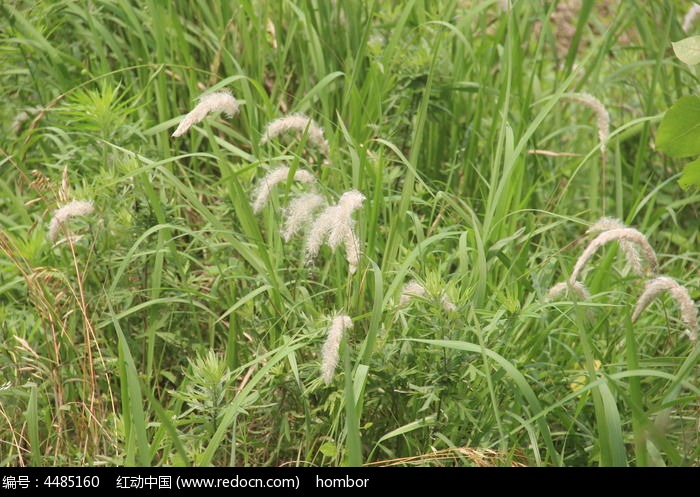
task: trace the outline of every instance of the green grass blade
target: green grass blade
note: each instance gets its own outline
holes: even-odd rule
[[[523,375],[519,372],[515,366],[505,358],[497,353],[489,349],[483,349],[481,345],[460,341],[416,339],[409,339],[411,341],[428,344],[429,345],[476,353],[484,353],[502,367],[514,382],[516,387],[526,400],[531,410],[530,414],[533,419],[527,420],[530,425],[534,422],[548,452],[547,454],[552,464],[559,467],[560,463],[559,456],[553,445],[552,438],[549,428],[544,419],[538,416],[543,410],[541,405],[534,392]]]

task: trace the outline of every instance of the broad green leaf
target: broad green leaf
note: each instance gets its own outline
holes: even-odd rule
[[[684,63],[693,66],[700,63],[700,36],[692,36],[676,42],[672,42],[672,46],[676,56]]]
[[[678,182],[682,189],[687,189],[694,186],[700,189],[700,158],[694,161],[689,163],[685,166],[682,174]]]
[[[660,124],[656,140],[656,149],[672,157],[681,158],[700,154],[700,98],[686,95],[680,98],[665,114]]]

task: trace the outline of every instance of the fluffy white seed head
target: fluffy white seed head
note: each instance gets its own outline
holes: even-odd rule
[[[199,102],[183,119],[175,131],[172,135],[174,137],[179,137],[189,130],[193,125],[202,121],[210,112],[222,112],[230,118],[238,112],[240,104],[228,90],[201,95]]]
[[[601,155],[605,159],[607,152],[606,143],[609,136],[610,120],[609,114],[602,102],[592,95],[585,93],[580,93],[567,98],[573,101],[583,104],[593,110],[597,118],[597,125],[599,141],[600,141]]]
[[[572,285],[567,281],[563,282],[560,282],[551,287],[546,296],[546,300],[553,300],[563,295],[567,295],[571,289],[579,300],[588,300],[591,296],[588,290],[584,284],[576,280]]]
[[[313,223],[307,237],[305,252],[306,263],[310,264],[313,259],[317,256],[320,249],[332,229],[339,218],[339,209],[337,205],[333,205],[326,208],[316,219]]]
[[[626,228],[627,226],[623,223],[619,219],[610,217],[603,217],[590,226],[586,232],[587,233],[595,233],[609,230],[614,229]]]
[[[600,247],[612,241],[627,241],[636,245],[641,255],[646,261],[651,272],[655,273],[658,267],[656,255],[645,236],[637,230],[632,228],[618,228],[605,231],[599,234],[595,239],[591,241],[577,261],[568,282],[572,287],[579,279],[580,274],[588,261]],[[629,262],[632,266],[632,261]]]
[[[700,4],[694,3],[685,15],[682,26],[683,31],[687,33],[692,30],[697,21],[700,17]]]
[[[259,213],[265,205],[272,189],[278,184],[284,181],[288,178],[290,169],[286,166],[282,166],[275,169],[269,173],[260,181],[253,194],[254,198],[252,204],[254,213]],[[294,180],[305,183],[313,183],[316,179],[311,173],[302,169],[298,169],[294,175]]]
[[[322,349],[321,376],[327,386],[331,383],[339,358],[339,349],[344,330],[354,327],[350,316],[342,315],[334,318],[328,330],[328,335]]]
[[[629,240],[621,239],[623,240],[619,240],[619,245],[624,254],[627,261],[632,271],[638,275],[643,275],[644,271],[641,258],[636,244]],[[618,219],[610,217],[603,217],[589,227],[586,233],[593,233],[617,229],[627,228],[627,226]]]
[[[692,341],[696,341],[698,329],[697,309],[695,304],[691,298],[687,289],[671,278],[663,276],[647,281],[644,291],[638,300],[631,318],[634,323],[647,306],[660,294],[665,291],[669,292],[678,305],[680,309],[681,318],[687,327],[686,333]]]
[[[399,301],[399,305],[403,306],[407,304],[412,298],[417,297],[423,298],[427,294],[426,290],[420,283],[415,280],[412,280],[407,283],[403,287]]]
[[[72,217],[89,215],[94,211],[94,207],[92,203],[88,201],[73,201],[54,211],[53,217],[49,223],[48,234],[48,238],[51,242],[55,241],[59,233],[61,226]]]
[[[329,149],[328,142],[325,140],[323,130],[317,123],[304,114],[299,113],[295,113],[285,117],[279,118],[272,121],[268,124],[261,139],[260,144],[263,145],[272,139],[292,130],[300,133],[307,132],[309,142],[318,147],[324,155],[328,155]]]
[[[363,194],[356,190],[351,190],[342,194],[338,202],[344,216],[350,216],[354,210],[361,208],[366,197]]]
[[[352,213],[361,207],[366,197],[356,190],[352,190],[344,193],[339,200],[337,205],[338,209],[336,222],[330,231],[328,237],[328,244],[333,250],[342,242],[346,240],[347,233],[353,231]]]
[[[348,270],[350,274],[354,274],[356,272],[359,265],[360,253],[359,240],[355,234],[353,228],[346,231],[344,238],[344,245],[346,253],[346,259],[348,263]]]
[[[311,222],[314,212],[323,206],[326,203],[322,196],[314,193],[307,193],[294,198],[284,210],[285,222],[281,232],[283,239],[287,242],[305,226]]]
[[[346,251],[346,258],[349,264],[350,274],[354,273],[359,262],[359,242],[353,228],[352,212],[362,206],[365,196],[353,189],[343,194],[337,204],[326,208],[312,224],[306,243],[305,258],[307,265],[317,256],[321,246],[326,241],[333,251],[343,242]]]

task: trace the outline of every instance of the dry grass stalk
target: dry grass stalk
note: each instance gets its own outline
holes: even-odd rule
[[[388,460],[379,461],[366,464],[366,466],[378,466],[382,467],[397,466],[425,466],[428,464],[440,465],[440,461],[447,461],[451,465],[456,462],[466,459],[478,467],[499,467],[507,464],[513,467],[524,467],[526,459],[521,455],[515,455],[484,448],[455,447],[441,450],[435,450],[430,453]]]

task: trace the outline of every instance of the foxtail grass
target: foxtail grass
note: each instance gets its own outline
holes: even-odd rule
[[[339,350],[344,331],[353,327],[352,319],[349,316],[341,315],[335,317],[332,321],[327,333],[327,338],[323,345],[321,357],[321,377],[327,386],[331,384],[339,359]]]
[[[664,292],[668,292],[676,302],[680,309],[680,317],[687,327],[686,334],[693,342],[697,341],[698,324],[697,313],[697,307],[691,298],[687,288],[681,285],[672,278],[665,276],[661,276],[647,281],[644,292],[641,295],[638,300],[631,319],[633,323],[637,321],[642,312],[648,307],[655,298]]]
[[[229,118],[233,117],[239,110],[240,104],[229,91],[219,91],[201,96],[198,103],[182,120],[175,131],[172,134],[173,137],[179,137],[186,133],[193,125],[202,121],[209,113],[216,112],[222,112]]]
[[[281,232],[283,239],[287,242],[301,230],[312,222],[315,210],[316,211],[325,205],[325,200],[321,195],[314,193],[307,193],[296,197],[292,199],[284,210],[285,221]]]
[[[254,213],[259,213],[264,207],[273,188],[278,184],[284,181],[288,178],[290,172],[290,168],[286,166],[282,166],[275,169],[269,173],[261,180],[253,193],[252,207]],[[293,180],[305,183],[315,183],[315,176],[308,171],[301,169],[294,171]]]
[[[359,241],[354,230],[352,216],[353,212],[361,207],[366,197],[354,189],[343,194],[336,205],[326,208],[314,221],[308,235],[305,250],[305,257],[308,265],[317,256],[322,245],[326,242],[333,251],[343,242],[346,252],[346,258],[349,265],[349,272],[354,273],[358,267],[360,254]]]
[[[323,129],[313,120],[304,114],[297,113],[276,119],[267,124],[266,128],[260,141],[261,146],[265,144],[277,137],[288,132],[308,133],[308,139],[310,143],[318,147],[323,154],[327,156],[329,152],[329,145],[324,136]]]
[[[53,216],[49,224],[47,237],[51,242],[55,242],[61,229],[71,218],[88,215],[94,212],[94,206],[92,202],[86,201],[73,201],[54,211]]]
[[[601,233],[588,244],[579,258],[576,262],[568,282],[573,286],[578,281],[581,274],[586,265],[597,250],[606,244],[615,241],[621,241],[633,243],[638,247],[641,255],[648,266],[648,270],[651,274],[655,273],[658,267],[658,263],[655,252],[644,235],[636,229],[630,228],[619,228],[607,230]],[[641,267],[636,258],[635,252],[627,252],[628,261],[633,268],[639,268]]]

